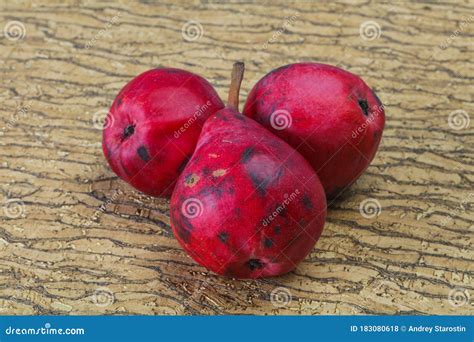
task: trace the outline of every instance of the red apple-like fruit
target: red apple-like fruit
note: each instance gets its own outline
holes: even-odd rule
[[[310,163],[318,175],[328,198],[336,197],[356,180],[368,166],[374,157],[380,142],[385,120],[384,108],[374,92],[358,76],[333,66],[314,63],[299,63],[285,66],[270,72],[259,81],[250,92],[243,113],[253,119],[287,142],[303,155]]]
[[[202,127],[207,117],[225,107],[213,87],[204,78],[184,70],[169,68],[158,68],[142,73],[127,84],[116,97],[110,109],[103,132],[103,152],[113,171],[121,178],[137,189],[149,195],[167,197],[171,195],[176,180],[194,151]]]
[[[238,112],[238,92],[243,74],[243,63],[235,63],[229,96],[228,106],[210,117],[205,123],[194,154],[178,180],[171,199],[170,211],[171,223],[175,236],[186,251],[199,263],[216,273],[237,278],[254,278],[274,276],[291,271],[312,249],[323,229],[326,213],[326,201],[324,191],[315,172],[304,158],[290,146],[257,123]]]

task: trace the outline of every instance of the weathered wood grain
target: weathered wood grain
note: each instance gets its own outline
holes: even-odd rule
[[[0,6],[1,26],[18,20],[25,28],[23,40],[0,38],[0,127],[0,183],[2,210],[0,218],[0,314],[402,314],[474,314],[474,133],[466,120],[473,115],[474,5],[473,1],[380,3],[367,1],[333,2],[294,1],[240,2],[197,1],[181,3],[172,0],[156,2],[62,2],[36,1],[17,3],[3,1]],[[298,61],[316,61],[339,65],[361,76],[374,88],[386,106],[387,122],[381,147],[373,163],[359,181],[331,205],[325,230],[313,253],[291,274],[270,280],[240,281],[215,276],[193,262],[176,243],[169,227],[169,202],[144,196],[124,184],[109,169],[101,151],[101,131],[93,119],[105,113],[119,89],[135,75],[156,66],[173,66],[199,73],[211,81],[225,99],[232,62],[243,59],[248,67],[241,95],[242,103],[253,84],[272,68]],[[371,198],[380,202],[380,215],[364,219],[359,210],[361,201]],[[200,23],[202,36],[192,42],[184,40],[181,28],[191,20]],[[380,38],[363,40],[358,29],[367,21],[375,21],[380,27]],[[270,300],[271,292],[275,290],[292,300],[281,308]],[[458,123],[448,125],[449,114],[457,110]]]

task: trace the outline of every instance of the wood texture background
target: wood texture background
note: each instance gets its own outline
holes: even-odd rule
[[[468,1],[430,3],[353,1],[349,2],[238,2],[197,1],[180,3],[171,1],[122,2],[64,1],[56,3],[43,1],[17,2],[1,1],[0,24],[10,31],[14,20],[22,23],[24,36],[3,36],[0,40],[0,127],[0,202],[0,314],[448,314],[474,314],[474,133],[468,118],[473,116],[474,2]],[[215,276],[193,262],[175,241],[170,230],[168,201],[149,198],[130,188],[113,174],[102,155],[100,123],[94,122],[104,115],[120,88],[135,75],[158,66],[180,67],[202,75],[212,82],[225,99],[231,66],[236,59],[246,61],[247,69],[241,96],[242,104],[253,83],[273,68],[297,61],[317,61],[341,66],[363,77],[386,105],[387,123],[380,149],[370,168],[346,194],[331,205],[324,233],[313,252],[293,273],[277,278],[254,281],[239,281]],[[364,218],[359,211],[361,201],[376,198],[382,211],[375,218]],[[185,40],[181,29],[195,20],[203,29],[194,42]],[[374,37],[360,35],[360,27],[373,20],[380,28]],[[281,293],[292,300],[280,308],[271,301],[272,290]]]

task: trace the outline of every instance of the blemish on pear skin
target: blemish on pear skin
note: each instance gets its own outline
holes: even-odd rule
[[[146,148],[142,145],[137,149],[137,153],[142,160],[146,162],[147,162],[151,159],[150,158],[149,154]]]
[[[224,232],[220,232],[218,235],[219,240],[224,243],[228,243],[227,242],[229,238],[229,234],[227,232],[223,231]]]
[[[196,174],[192,174],[187,176],[186,175],[184,183],[186,187],[193,187],[197,184],[200,179],[200,177]]]
[[[276,235],[280,234],[281,230],[281,226],[277,225],[279,226],[275,226],[274,229],[275,234],[278,234]]]
[[[312,202],[309,196],[307,194],[302,198],[302,202],[305,208],[309,210],[312,210],[314,207]]]
[[[271,239],[267,238],[265,238],[263,243],[265,248],[271,248],[273,245],[273,241]]]
[[[247,267],[252,271],[263,268],[264,265],[263,264],[259,259],[251,259],[246,262]]]
[[[241,157],[241,162],[244,163],[248,162],[251,158],[254,153],[255,152],[253,147],[248,147],[242,152]]]
[[[227,169],[218,169],[214,171],[213,171],[212,175],[215,177],[220,177],[226,174],[227,173]]]

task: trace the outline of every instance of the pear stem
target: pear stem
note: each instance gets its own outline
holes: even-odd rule
[[[235,62],[233,66],[231,77],[231,82],[228,97],[227,106],[232,108],[238,111],[239,105],[239,97],[240,87],[243,79],[244,71],[245,67],[243,62]]]

